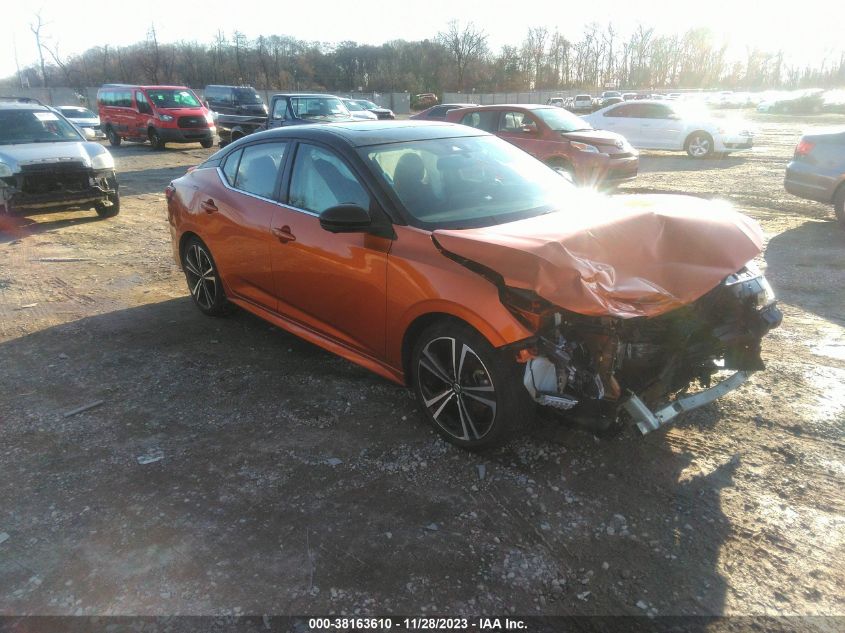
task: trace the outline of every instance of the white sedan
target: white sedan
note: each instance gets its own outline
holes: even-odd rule
[[[595,128],[616,132],[624,136],[630,144],[639,149],[685,150],[692,158],[703,158],[716,153],[725,153],[743,149],[750,149],[753,145],[753,133],[740,124],[708,116],[706,112],[690,111],[671,102],[642,100],[616,104],[581,117]]]

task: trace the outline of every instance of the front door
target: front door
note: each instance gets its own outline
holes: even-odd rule
[[[271,248],[271,260],[280,313],[369,356],[381,359],[384,355],[387,256],[392,240],[363,233],[331,233],[320,227],[318,214],[329,207],[351,202],[374,212],[376,204],[366,187],[347,163],[330,149],[300,142],[294,158],[287,205],[279,208],[274,216],[271,230],[276,238]]]
[[[501,115],[496,135],[504,139],[536,157],[543,158],[541,145],[543,142],[540,138],[540,128],[538,123],[529,113],[518,111],[504,111]]]

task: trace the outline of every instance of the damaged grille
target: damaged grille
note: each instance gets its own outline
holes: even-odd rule
[[[26,165],[21,167],[21,180],[20,189],[22,193],[29,195],[39,195],[64,192],[81,192],[90,188],[90,170],[79,162],[69,162],[49,165]]]

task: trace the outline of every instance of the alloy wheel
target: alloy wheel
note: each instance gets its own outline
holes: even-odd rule
[[[473,442],[483,439],[490,431],[496,418],[497,396],[490,372],[475,352],[465,343],[453,337],[437,337],[428,342],[420,353],[417,371],[417,378],[424,405],[437,425],[450,436],[463,441]]]
[[[203,310],[211,310],[216,302],[218,289],[214,266],[208,253],[198,244],[191,244],[185,255],[184,266],[190,292],[197,303]]]
[[[689,147],[689,151],[692,156],[697,157],[703,157],[709,154],[711,150],[711,142],[709,138],[703,135],[696,135],[690,140]]]

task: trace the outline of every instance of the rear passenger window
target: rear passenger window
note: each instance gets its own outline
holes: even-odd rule
[[[227,157],[222,167],[222,170],[226,180],[230,185],[234,186],[236,176],[238,167],[243,150],[238,150]]]
[[[238,189],[266,198],[273,198],[277,177],[282,166],[286,147],[286,143],[262,143],[244,148],[236,171],[234,186]],[[229,160],[223,168],[225,173]]]
[[[290,188],[289,202],[293,207],[319,213],[328,208],[341,204],[355,204],[365,209],[370,208],[370,196],[354,174],[340,158],[327,150],[311,145],[301,144],[296,154]]]
[[[499,113],[498,111],[483,111],[481,112],[474,112],[466,115],[461,119],[461,123],[475,128],[490,132],[496,131],[497,120]]]

